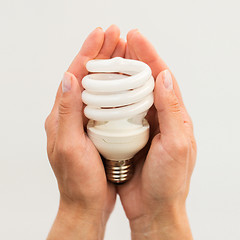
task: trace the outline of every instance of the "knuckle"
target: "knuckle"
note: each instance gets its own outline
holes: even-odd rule
[[[174,100],[169,103],[169,109],[172,111],[170,112],[177,113],[181,111],[181,110],[179,102],[176,100]]]
[[[45,120],[44,126],[46,133],[47,131],[48,130],[51,119],[51,115],[49,114]]]
[[[50,160],[53,150],[53,144],[52,144],[48,142],[47,145],[47,153]]]
[[[186,156],[188,154],[189,148],[189,142],[186,138],[182,138],[178,140],[175,140],[173,143],[173,147],[178,155],[182,156]]]
[[[170,93],[172,94],[168,94],[167,100],[167,104],[170,111],[173,112],[180,112],[181,110],[181,105],[176,95],[174,94],[176,93]]]
[[[56,146],[56,151],[58,155],[62,156],[66,156],[70,155],[70,154],[72,151],[72,146],[71,148],[70,144],[62,144],[58,143]]]
[[[191,144],[194,151],[197,152],[197,144],[194,136],[191,136]]]
[[[59,157],[67,157],[71,158],[76,152],[80,152],[80,151],[79,147],[75,144],[60,142],[62,143],[56,143],[55,149],[56,153]]]
[[[59,104],[59,114],[62,115],[67,115],[71,113],[71,105],[66,100],[62,99]]]

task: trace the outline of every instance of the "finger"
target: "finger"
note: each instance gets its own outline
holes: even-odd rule
[[[56,94],[54,105],[50,113],[45,121],[45,129],[47,136],[47,143],[48,153],[52,153],[53,149],[53,147],[55,143],[57,129],[58,109],[59,101],[62,91],[61,83]]]
[[[60,99],[62,92],[62,83],[59,84],[61,85],[59,85],[55,99],[55,101],[51,112],[50,115],[53,115],[51,114],[55,115],[58,109],[58,107]]]
[[[56,136],[57,130],[57,118],[54,113],[53,115],[51,112],[45,121],[45,129],[47,137],[47,151],[48,155],[52,153],[54,148]]]
[[[159,124],[161,135],[161,137],[171,136],[171,139],[175,139],[177,135],[184,136],[185,130],[184,122],[184,118],[182,113],[182,109],[178,99],[173,89],[173,84],[172,77],[169,71],[167,70],[161,72],[157,78],[154,91],[154,104],[156,108],[158,117]]]
[[[128,43],[127,42],[126,47],[125,58],[127,59],[131,59],[129,47]]]
[[[87,74],[88,74],[88,72],[85,66],[87,61],[91,60],[89,59],[94,59],[99,53],[103,45],[104,39],[104,33],[102,29],[101,28],[97,28],[92,32],[91,32],[83,44],[81,49],[73,61],[68,69],[68,72],[72,73],[77,78],[79,83],[81,83],[82,78]],[[81,86],[81,90],[83,90],[82,88]]]
[[[118,27],[116,25],[112,25],[105,31],[104,38],[104,42],[100,51],[97,57],[95,58],[100,59],[106,59],[110,58],[114,51],[118,43],[120,35],[120,31]]]
[[[120,38],[116,47],[111,57],[113,58],[116,57],[123,57],[125,56],[126,46],[126,42],[124,41],[125,40]]]
[[[130,59],[133,59],[138,60],[139,59],[134,50],[134,44],[135,44],[133,40],[132,42],[132,37],[134,37],[134,34],[132,34],[136,31],[139,31],[136,29],[134,29],[130,31],[129,32],[127,35],[127,41],[129,56]]]
[[[151,67],[154,78],[156,78],[159,73],[164,70],[168,68],[166,64],[159,56],[157,52],[151,43],[136,29],[132,30],[128,33],[128,40],[129,46],[131,46],[132,47],[131,52],[135,52],[134,53],[140,61],[142,61],[149,65]]]
[[[156,78],[160,72],[169,69],[165,62],[160,58],[157,52],[151,43],[137,30],[133,31],[129,31],[129,39],[130,43],[129,43],[132,47],[139,60],[144,62],[149,65],[152,71],[153,76],[156,80]],[[178,85],[173,75],[173,80],[175,83],[174,85],[175,91],[180,100],[181,101],[183,100],[182,99]]]
[[[178,84],[174,76],[171,72],[167,65],[159,56],[157,52],[151,43],[137,30],[133,31],[129,31],[129,39],[130,43],[129,43],[132,47],[139,60],[144,62],[149,65],[152,71],[152,73],[155,79],[158,75],[161,72],[165,70],[169,70],[172,76],[174,91],[179,100],[182,107],[185,108],[185,111],[187,115],[188,120],[187,121],[191,122],[190,116],[189,116],[185,107],[184,104]]]
[[[66,72],[64,75],[62,82],[62,93],[59,101],[58,112],[58,129],[56,142],[57,141],[64,145],[68,145],[75,142],[79,137],[84,136],[83,121],[82,116],[82,110],[83,106],[81,98],[81,91],[78,82],[76,78],[73,74]]]

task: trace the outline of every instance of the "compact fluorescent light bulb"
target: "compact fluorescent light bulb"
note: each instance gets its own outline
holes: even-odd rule
[[[116,57],[118,58],[92,60],[86,63],[86,68],[91,73],[83,78],[82,84],[85,89],[82,94],[82,99],[86,106],[84,111],[85,115],[89,120],[87,127],[87,131],[88,135],[98,150],[105,159],[104,163],[107,177],[109,181],[116,183],[122,183],[130,179],[133,173],[133,167],[132,160],[133,156],[145,146],[149,138],[149,125],[145,117],[149,108],[152,106],[153,102],[154,79],[153,79],[150,67],[146,64],[140,61],[133,60]]]

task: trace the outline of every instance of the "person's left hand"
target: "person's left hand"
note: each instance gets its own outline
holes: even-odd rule
[[[155,80],[154,99],[154,104],[148,112],[146,117],[150,125],[150,138],[148,144],[138,153],[133,158],[136,167],[134,175],[129,181],[124,184],[117,187],[120,198],[126,214],[130,222],[133,239],[192,239],[192,237],[186,214],[185,203],[188,194],[191,176],[195,164],[196,156],[196,144],[193,132],[193,125],[184,105],[178,85],[175,78],[149,41],[137,30],[133,30],[128,33],[127,40],[126,58],[134,59],[142,61],[149,65]]]
[[[107,182],[103,164],[100,156],[94,145],[86,135],[84,129],[88,120],[83,116],[83,104],[81,98],[81,93],[83,89],[81,85],[82,78],[88,73],[85,67],[86,62],[95,58],[109,58],[117,56],[124,56],[125,52],[125,42],[119,38],[120,32],[118,28],[113,25],[104,33],[101,28],[95,29],[88,37],[84,43],[80,51],[64,75],[62,82],[58,90],[54,106],[46,121],[45,125],[47,136],[47,148],[50,163],[57,179],[60,193],[60,202],[59,211],[57,217],[50,233],[47,239],[101,239],[103,236],[106,222],[115,204],[116,193],[114,185]]]

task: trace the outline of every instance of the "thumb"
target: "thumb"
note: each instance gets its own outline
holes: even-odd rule
[[[83,136],[84,132],[83,126],[82,111],[83,106],[81,98],[81,92],[79,84],[76,78],[72,73],[66,72],[63,77],[62,82],[62,92],[60,96],[58,110],[58,129],[57,138],[63,143],[70,143],[75,141],[79,139],[79,137]]]
[[[166,136],[170,136],[175,138],[180,135],[183,136],[185,129],[183,115],[179,99],[177,97],[174,92],[173,85],[172,76],[169,70],[165,70],[160,72],[156,80],[155,88],[154,93],[154,104],[156,108],[158,116],[159,125],[161,134],[162,137]]]

